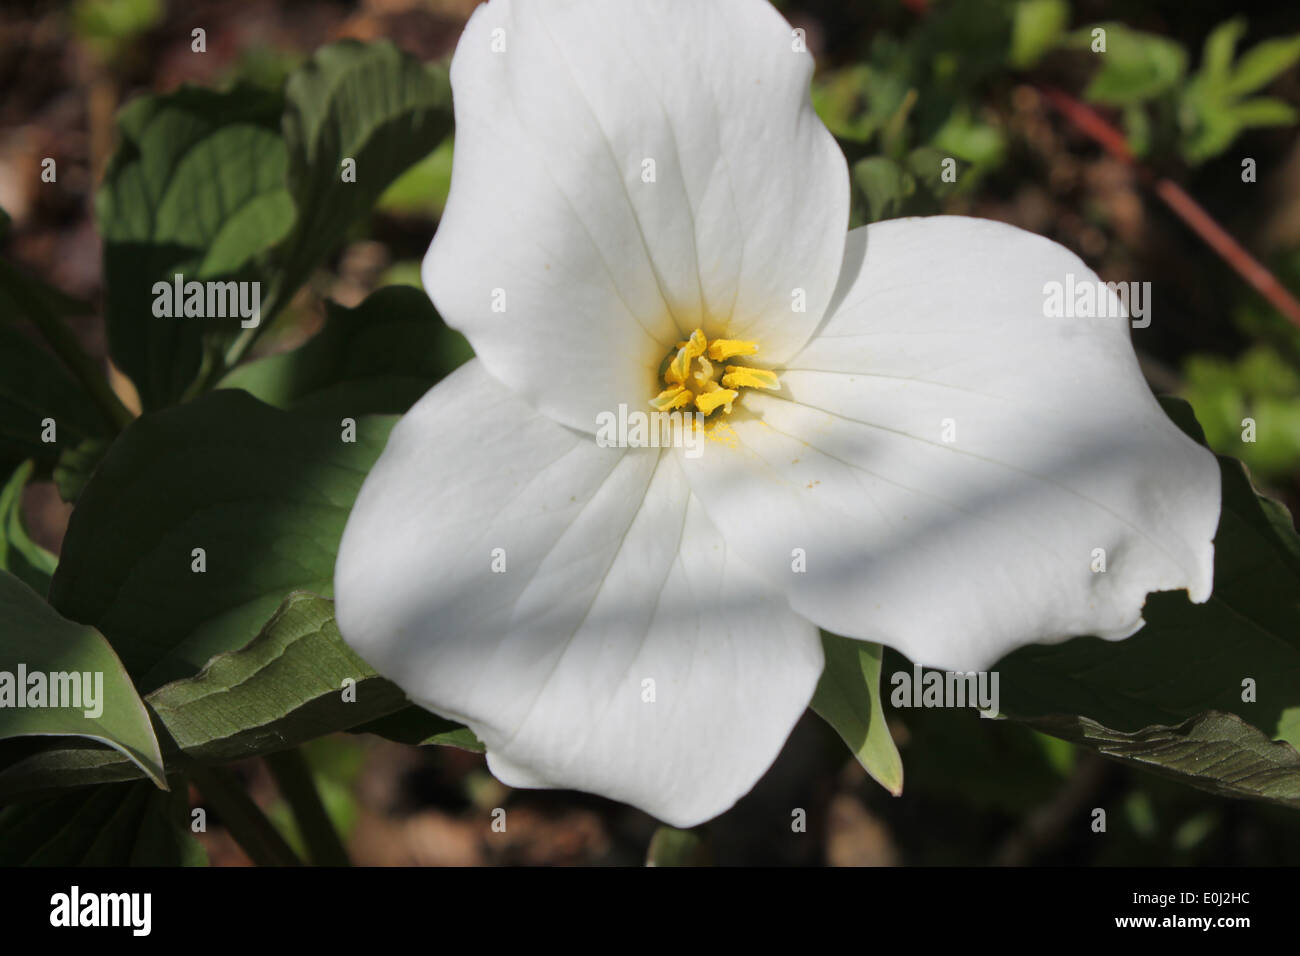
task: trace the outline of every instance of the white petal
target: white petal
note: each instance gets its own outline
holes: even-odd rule
[[[398,425],[356,502],[341,544],[335,583],[337,617],[344,638],[364,659],[424,707],[468,724],[486,745],[492,772],[514,787],[573,787],[628,802],[678,826],[694,825],[726,809],[763,775],[811,698],[823,664],[818,632],[728,550],[686,484],[674,454],[597,447],[592,437],[555,424],[509,393],[472,361],[426,395]],[[505,573],[493,573],[494,556],[505,560]],[[655,701],[642,699],[651,679]]]
[[[838,276],[848,218],[849,189],[845,158],[810,106],[811,56],[796,50],[790,27],[766,0],[530,0],[493,0],[475,11],[457,47],[451,72],[457,126],[451,194],[423,269],[424,284],[446,321],[466,334],[489,371],[555,420],[593,432],[596,414],[624,404],[640,410],[657,391],[658,365],[678,341],[700,326],[709,336],[758,340],[763,361],[780,361],[802,346],[823,314]]]
[[[1186,588],[1197,603],[1208,599],[1212,584],[1214,535],[1219,513],[1219,474],[1214,456],[1182,434],[1162,412],[1138,371],[1126,319],[1045,318],[1044,283],[1097,279],[1074,254],[1043,238],[998,223],[954,217],[884,222],[850,233],[843,276],[828,322],[782,374],[780,395],[747,394],[730,442],[709,442],[698,461],[684,460],[688,479],[731,546],[789,594],[792,606],[829,631],[892,645],[923,665],[962,670],[985,669],[1017,646],[1090,634],[1119,639],[1138,629],[1147,592]],[[806,550],[806,572],[792,570],[792,549]],[[1105,549],[1105,572],[1093,572],[1094,549]]]

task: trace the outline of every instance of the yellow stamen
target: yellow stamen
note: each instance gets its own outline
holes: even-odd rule
[[[680,385],[673,385],[663,391],[649,402],[657,410],[666,411],[690,405],[694,399],[694,394]]]
[[[729,414],[742,388],[779,389],[779,382],[774,372],[740,365],[721,365],[729,358],[757,353],[758,343],[720,338],[710,343],[701,329],[695,329],[687,341],[679,342],[663,370],[664,389],[649,402],[658,411],[694,410],[708,417],[720,409]]]
[[[733,401],[738,397],[739,393],[733,389],[719,388],[715,386],[712,390],[707,391],[696,397],[695,402],[697,409],[705,415],[709,415],[720,406],[725,406],[725,412],[730,413]]]
[[[753,354],[759,349],[757,343],[738,340],[716,339],[708,345],[707,353],[709,358],[720,362],[735,356]]]
[[[702,331],[697,329],[693,332],[689,341],[681,344],[665,375],[665,380],[672,384],[683,384],[687,377],[692,360],[704,354],[707,347],[707,341]]]
[[[729,388],[748,387],[770,389],[780,388],[777,376],[771,371],[740,366],[728,365],[721,380],[723,386]]]

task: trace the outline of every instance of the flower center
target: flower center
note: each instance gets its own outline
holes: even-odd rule
[[[758,388],[775,389],[779,387],[777,376],[771,371],[739,365],[723,365],[727,360],[737,356],[754,354],[758,349],[757,343],[737,340],[717,339],[709,342],[701,330],[697,329],[691,334],[689,341],[677,343],[676,350],[666,358],[663,374],[665,389],[649,401],[653,408],[662,411],[695,409],[707,416],[721,408],[725,414],[730,413],[741,388]]]

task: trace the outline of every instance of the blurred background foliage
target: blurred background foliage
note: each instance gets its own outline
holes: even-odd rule
[[[1153,283],[1151,328],[1135,332],[1135,345],[1154,389],[1190,400],[1213,448],[1246,461],[1257,485],[1296,508],[1300,501],[1300,331],[1197,237],[1148,187],[1159,177],[1175,181],[1275,274],[1292,295],[1300,295],[1300,69],[1300,7],[1286,3],[1187,4],[1178,0],[958,0],[782,0],[776,4],[805,35],[818,63],[812,101],[852,164],[854,225],[898,216],[955,213],[1005,220],[1064,243],[1107,280]],[[980,719],[972,712],[897,710],[885,707],[905,764],[904,794],[896,799],[867,777],[832,730],[811,714],[800,723],[774,769],[738,807],[690,839],[657,838],[661,862],[888,864],[1274,864],[1300,861],[1300,814],[1210,796],[1111,763],[1022,726]],[[100,242],[91,211],[94,190],[114,146],[114,115],[133,95],[191,84],[221,89],[242,85],[274,93],[314,49],[339,37],[386,38],[425,60],[448,57],[474,0],[244,1],[90,0],[62,3],[9,0],[0,13],[0,189],[4,254],[76,298],[98,303],[102,292]],[[410,747],[363,733],[320,739],[304,749],[329,813],[358,863],[637,863],[655,831],[654,821],[636,811],[582,794],[508,791],[488,774],[480,754],[444,747]],[[373,214],[281,314],[253,355],[281,353],[310,339],[324,325],[326,299],[351,309],[381,285],[419,285],[419,264],[447,197],[453,141],[450,137],[385,190]],[[69,512],[46,469],[23,497],[32,536],[57,553]],[[297,848],[293,819],[261,762],[240,766],[242,781]],[[1092,108],[1120,138],[1108,149],[1056,108],[1059,93]],[[201,842],[214,865],[247,862],[216,818]],[[69,319],[92,356],[105,356],[103,323],[94,313]],[[471,354],[462,338],[444,329],[438,358],[448,370]],[[39,186],[40,159],[60,156],[59,190]],[[511,813],[508,834],[491,834],[489,811],[501,805]],[[809,811],[806,834],[786,825],[792,806]],[[1107,832],[1090,829],[1092,808],[1107,808]],[[130,381],[118,374],[114,386],[129,404],[136,402]],[[206,29],[206,52],[190,48],[195,25]],[[890,652],[885,676],[909,665]],[[1242,440],[1245,417],[1255,420],[1254,441]],[[64,462],[65,480],[76,480],[76,462]],[[1242,180],[1247,158],[1257,178]]]

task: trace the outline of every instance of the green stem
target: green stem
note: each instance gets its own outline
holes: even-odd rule
[[[282,279],[273,285],[263,306],[258,324],[250,328],[242,329],[228,349],[220,362],[222,374],[236,366],[243,358],[259,336],[274,323],[283,309],[289,302],[300,283],[286,294]]]
[[[7,291],[13,296],[23,314],[28,317],[58,357],[86,389],[115,433],[120,431],[133,420],[134,416],[113,391],[105,377],[62,320],[31,288],[28,282],[7,262],[0,262],[0,278],[4,278]]]
[[[210,390],[231,370],[240,362],[257,339],[277,318],[284,302],[273,292],[256,326],[241,330],[223,355],[220,351],[204,355],[204,364],[199,373],[181,397],[181,403],[187,402]]]
[[[246,329],[242,329],[225,354],[221,363],[223,372],[231,369],[239,363],[259,335],[264,325],[269,324],[269,322],[259,322],[258,326]]]
[[[198,787],[204,799],[216,809],[233,837],[258,866],[300,866],[301,862],[283,837],[252,800],[238,781],[228,770],[220,767],[195,764],[189,768],[189,776]]]
[[[292,810],[312,864],[319,866],[350,866],[350,860],[318,794],[310,769],[300,750],[293,749],[266,755],[264,759],[282,795]]]

